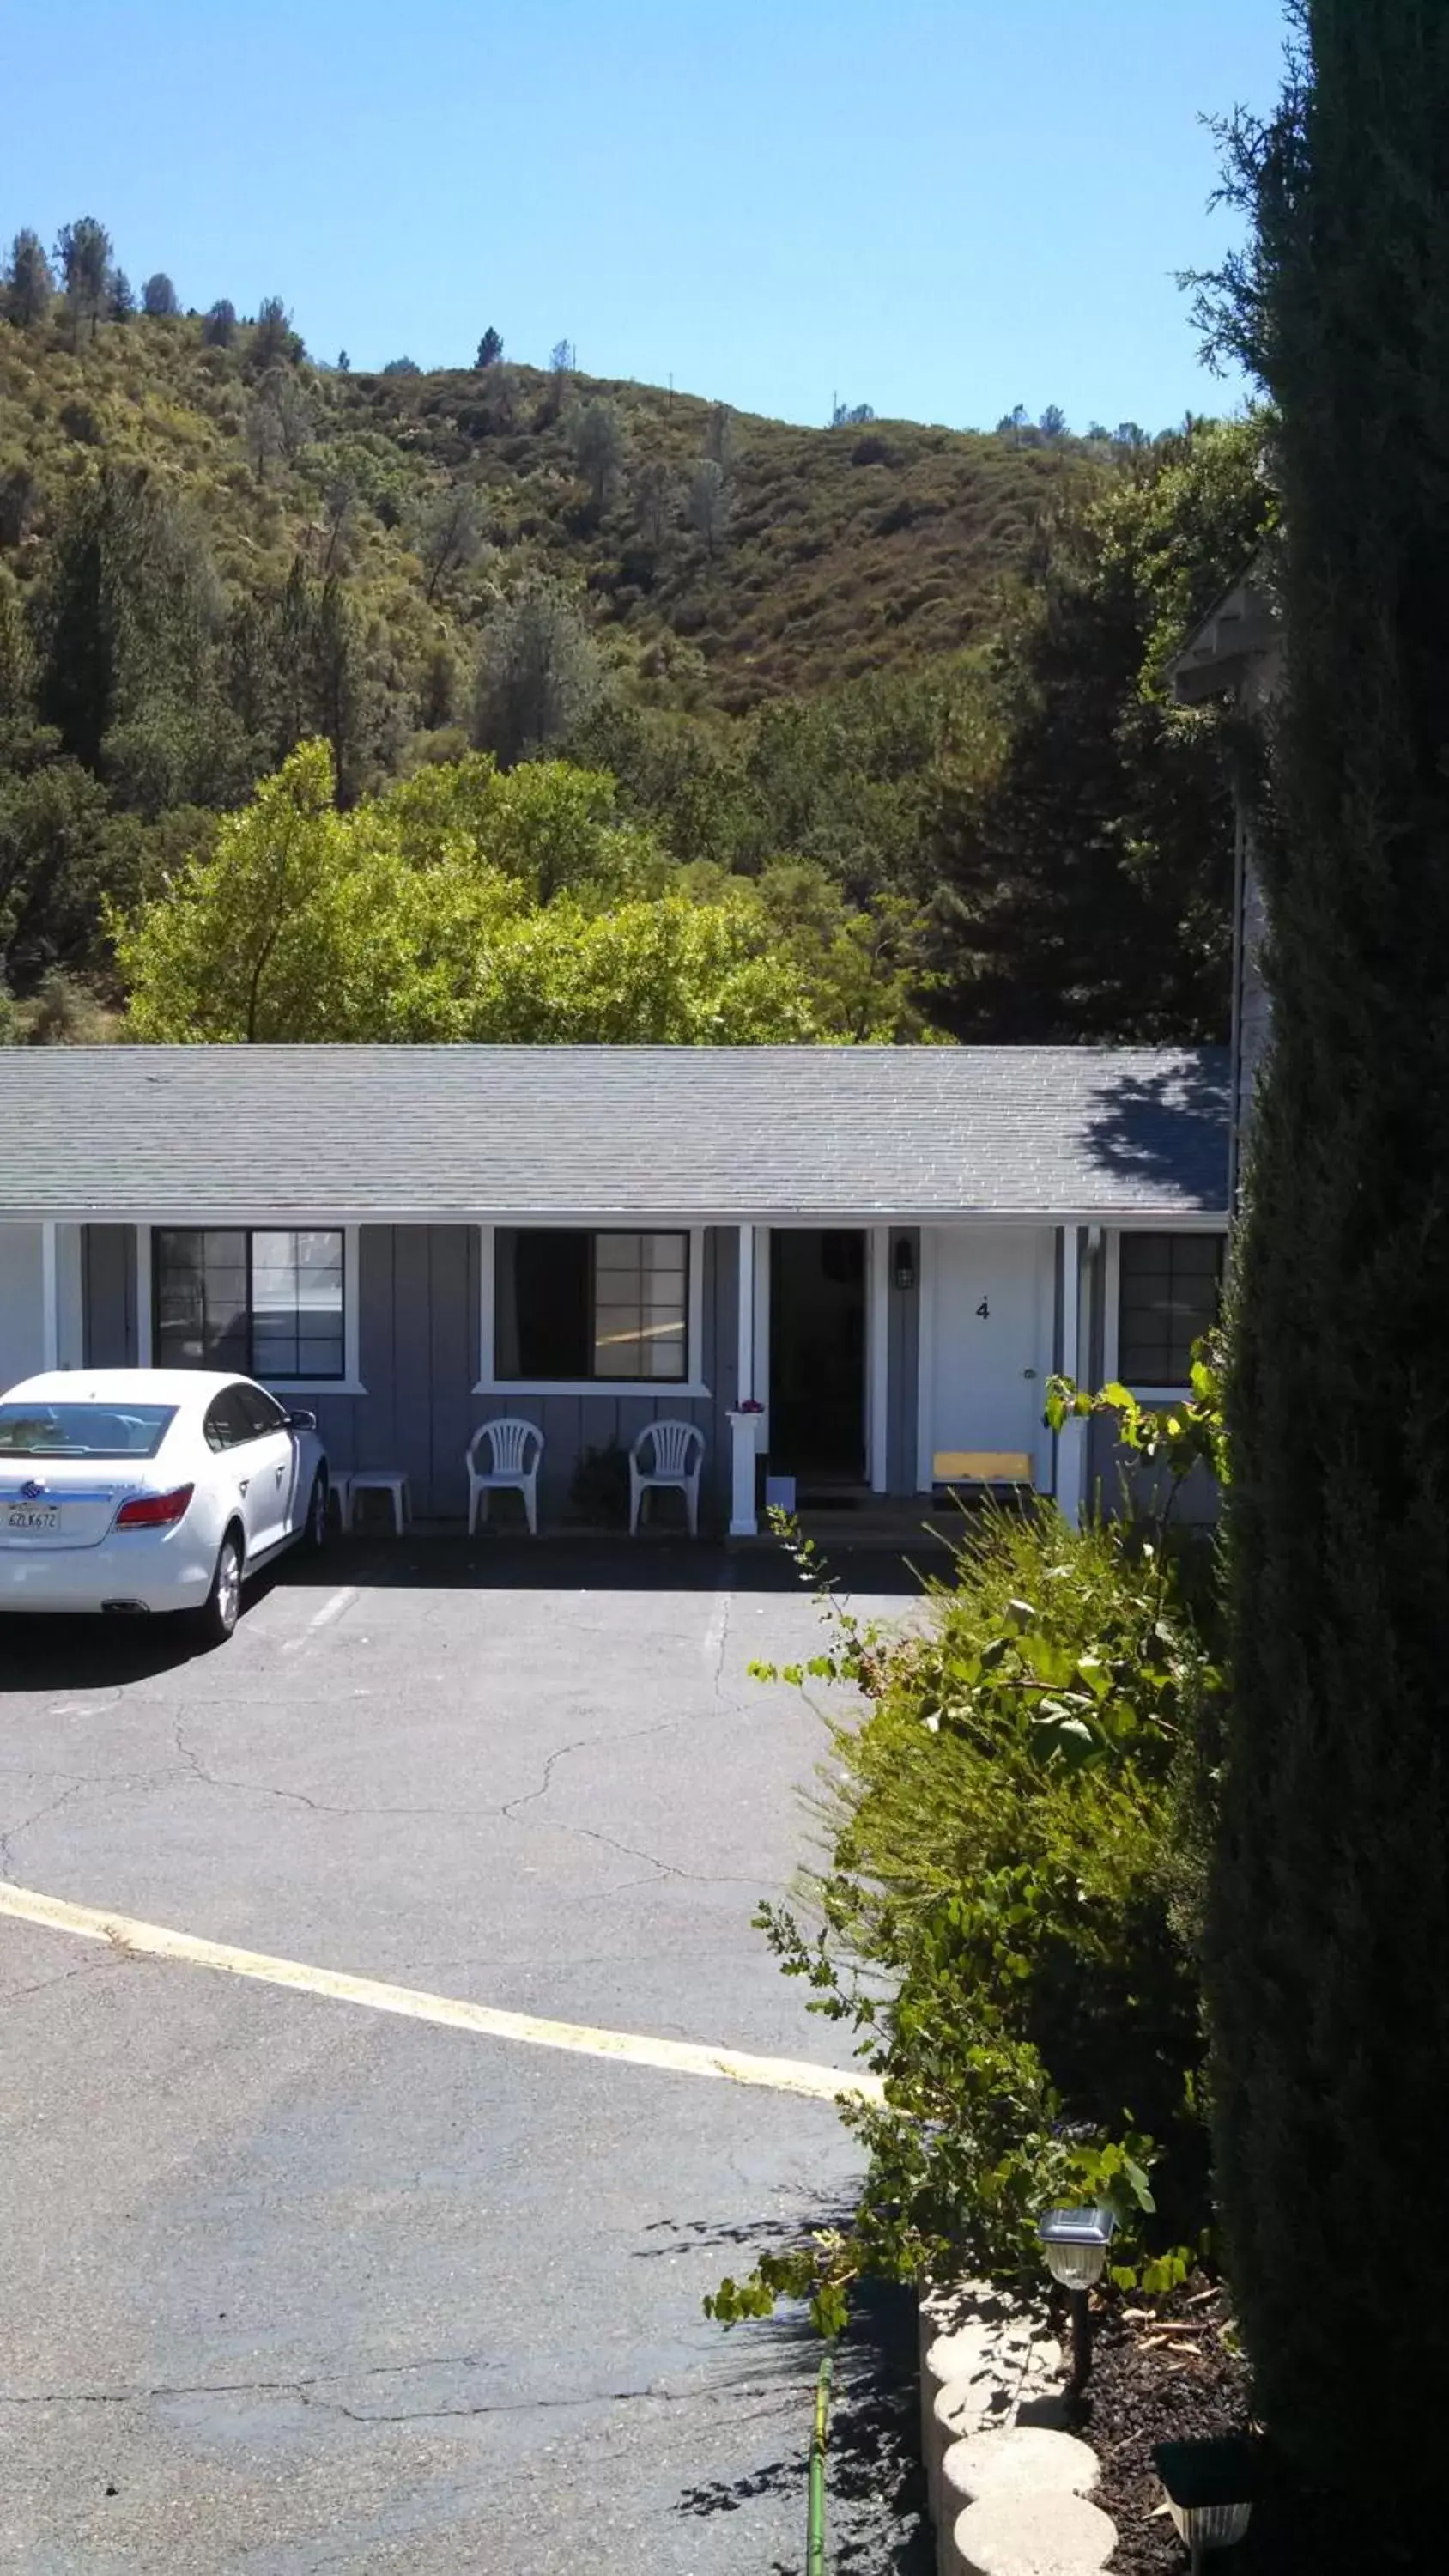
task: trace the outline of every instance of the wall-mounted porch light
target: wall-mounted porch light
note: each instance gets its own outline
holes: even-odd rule
[[[897,1238],[894,1249],[894,1278],[896,1287],[904,1292],[914,1288],[916,1283],[916,1258],[914,1246],[909,1236],[902,1235]]]
[[[1153,2451],[1154,2462],[1166,2492],[1174,2525],[1189,2551],[1194,2576],[1203,2568],[1208,2554],[1238,2545],[1247,2533],[1253,2503],[1261,2492],[1259,2461],[1250,2443],[1239,2437],[1162,2444]]]
[[[1092,2352],[1089,2292],[1102,2276],[1116,2224],[1116,2213],[1106,2204],[1093,2207],[1053,2209],[1043,2213],[1037,2231],[1052,2278],[1069,2293],[1072,2328],[1072,2368],[1068,2392],[1073,2396],[1081,2395],[1090,2373]]]

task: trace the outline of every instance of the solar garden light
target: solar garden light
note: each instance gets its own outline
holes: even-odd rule
[[[1239,2437],[1162,2444],[1153,2451],[1154,2463],[1162,2481],[1175,2527],[1190,2551],[1193,2576],[1204,2567],[1208,2553],[1236,2546],[1247,2533],[1253,2502],[1261,2490],[1258,2461],[1250,2443]]]
[[[1091,2207],[1050,2209],[1043,2214],[1037,2231],[1052,2278],[1068,2292],[1071,2315],[1072,2368],[1068,2393],[1075,2398],[1083,2392],[1091,2370],[1092,2340],[1089,2297],[1091,2288],[1101,2279],[1117,2220],[1110,2206],[1103,2204]]]

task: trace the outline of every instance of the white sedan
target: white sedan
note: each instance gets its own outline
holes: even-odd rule
[[[327,1536],[328,1470],[312,1414],[290,1411],[250,1379],[203,1372],[132,1369],[52,1372],[27,1379],[0,1397],[0,1612],[189,1612],[209,1641],[222,1643],[236,1628],[242,1580],[296,1541],[320,1549]]]

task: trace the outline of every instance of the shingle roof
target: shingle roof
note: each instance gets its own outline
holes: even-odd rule
[[[0,1049],[0,1215],[290,1219],[607,1217],[929,1219],[968,1214],[1174,1217],[1221,1212],[1227,1204],[1227,1064],[1225,1051],[1051,1047],[652,1047],[124,1047]]]

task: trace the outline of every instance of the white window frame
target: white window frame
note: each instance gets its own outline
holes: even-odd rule
[[[1119,1383],[1121,1262],[1121,1244],[1124,1235],[1208,1235],[1226,1246],[1229,1231],[1223,1224],[1194,1225],[1164,1222],[1114,1228],[1107,1234],[1104,1288],[1106,1306],[1103,1341],[1103,1383]],[[1190,1382],[1185,1380],[1177,1384],[1133,1384],[1129,1390],[1140,1401],[1159,1404],[1177,1402],[1190,1392]]]
[[[339,1378],[268,1378],[257,1381],[282,1395],[361,1396],[369,1391],[360,1378],[360,1227],[354,1224],[338,1226],[333,1219],[308,1217],[279,1220],[275,1215],[180,1218],[174,1215],[136,1221],[136,1297],[138,1366],[155,1366],[153,1324],[153,1238],[155,1231],[335,1231],[343,1235],[343,1375]]]
[[[600,1233],[616,1231],[684,1233],[688,1239],[688,1295],[685,1379],[644,1378],[571,1380],[500,1378],[495,1369],[497,1235],[501,1229],[490,1223],[479,1226],[479,1373],[473,1394],[527,1398],[600,1396],[608,1399],[699,1400],[710,1398],[711,1388],[703,1380],[704,1226],[670,1226],[620,1217],[608,1224],[561,1223],[556,1226],[511,1227],[506,1230]]]

